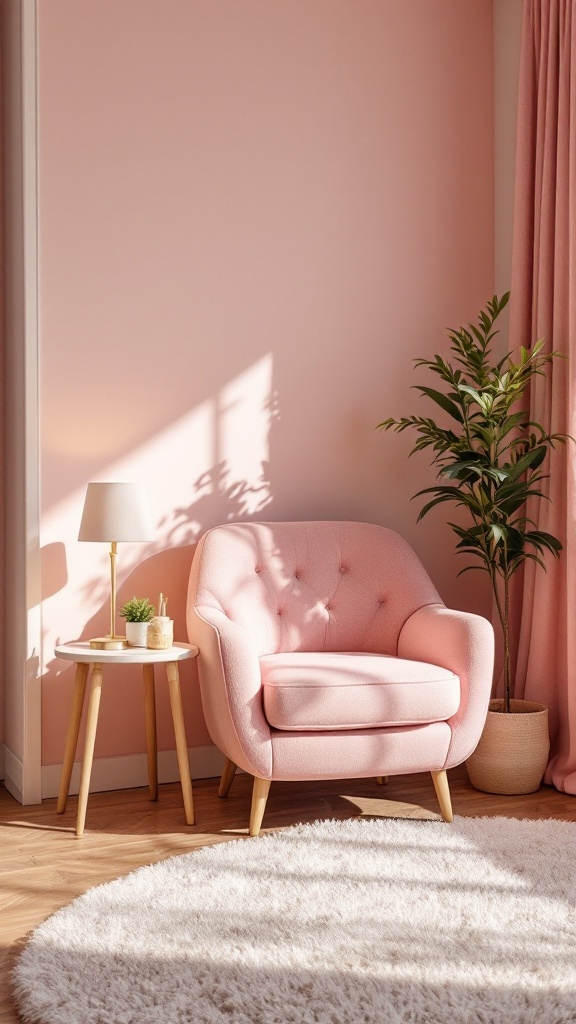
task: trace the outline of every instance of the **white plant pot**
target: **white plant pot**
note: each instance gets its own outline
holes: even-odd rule
[[[147,633],[149,622],[132,622],[126,621],[126,638],[129,646],[146,647],[147,645]]]

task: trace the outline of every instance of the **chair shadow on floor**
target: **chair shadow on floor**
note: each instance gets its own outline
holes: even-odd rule
[[[173,834],[197,836],[220,835],[239,838],[247,835],[252,786],[250,775],[238,772],[228,795],[223,799],[218,797],[219,777],[194,781],[195,826],[186,825],[179,782],[159,785],[159,800],[150,802],[146,787],[110,792],[91,793],[87,819],[87,833],[111,833],[129,836],[152,834]],[[346,818],[363,816],[440,818],[436,797],[429,773],[413,776],[391,777],[387,785],[378,785],[375,778],[362,779],[273,783],[269,795],[265,831],[328,818]],[[56,799],[47,799],[40,805],[24,808],[5,792],[0,797],[0,827],[75,835],[77,796],[71,795],[64,815],[56,815]]]

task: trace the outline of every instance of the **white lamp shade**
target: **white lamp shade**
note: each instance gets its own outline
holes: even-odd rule
[[[146,492],[143,484],[131,482],[92,482],[88,484],[78,540],[82,541],[113,542],[143,542],[153,540],[154,532]]]

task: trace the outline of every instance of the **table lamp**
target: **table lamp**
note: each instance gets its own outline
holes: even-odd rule
[[[153,528],[145,489],[142,484],[131,482],[92,482],[88,484],[78,539],[84,541],[110,543],[111,588],[110,605],[110,636],[90,639],[90,647],[96,649],[120,649],[126,646],[125,638],[118,636],[115,631],[116,611],[116,555],[118,542],[145,542],[153,539]]]

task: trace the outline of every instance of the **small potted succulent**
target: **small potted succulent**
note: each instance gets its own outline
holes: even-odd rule
[[[138,598],[135,596],[125,603],[120,611],[120,616],[126,620],[126,637],[127,641],[130,646],[147,647],[147,635],[148,625],[155,612],[155,608],[150,602],[148,598]]]

